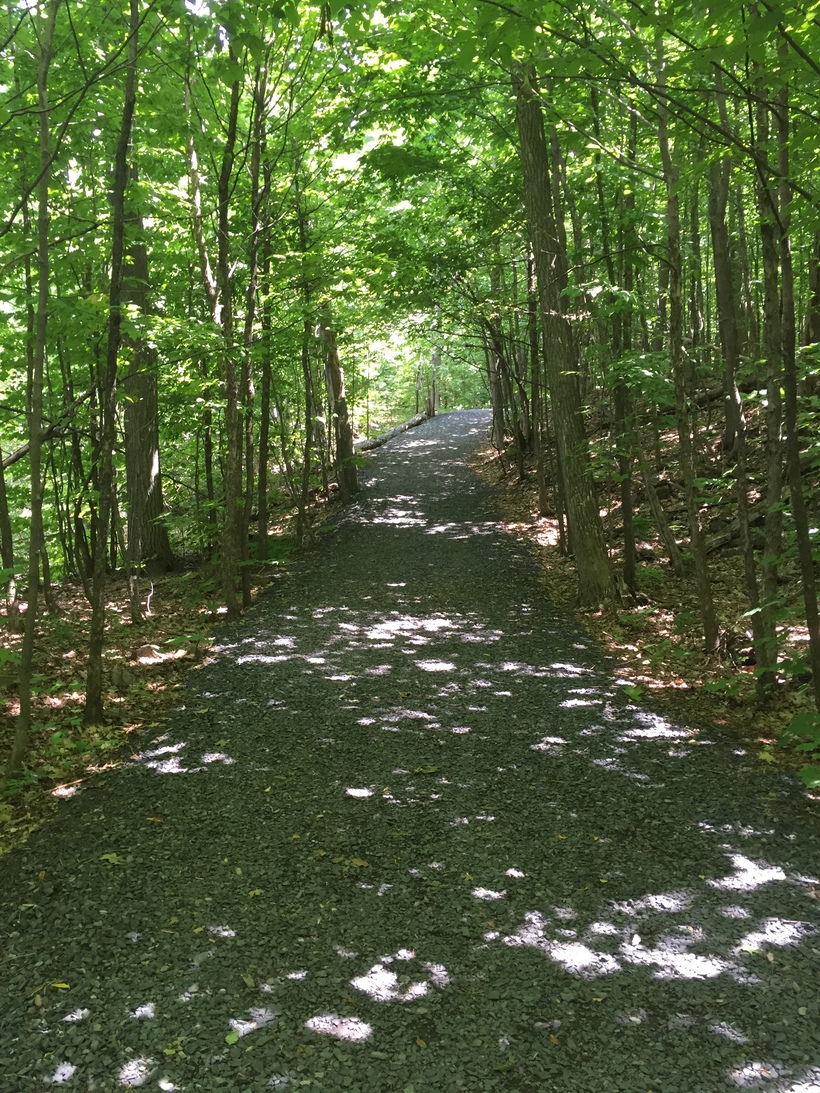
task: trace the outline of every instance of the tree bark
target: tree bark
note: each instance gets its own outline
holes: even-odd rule
[[[809,654],[815,703],[820,709],[820,618],[809,519],[804,495],[800,464],[796,351],[797,333],[793,266],[790,235],[792,198],[790,182],[790,144],[791,134],[788,86],[780,94],[776,111],[777,125],[780,222],[781,305],[782,327],[784,414],[788,475],[806,620],[809,634]]]
[[[582,604],[593,605],[613,599],[614,587],[591,471],[587,441],[583,428],[582,407],[578,380],[579,359],[570,324],[562,311],[561,291],[566,283],[566,252],[561,247],[554,218],[549,156],[545,136],[543,118],[534,69],[515,63],[513,67],[513,86],[516,93],[516,113],[523,173],[525,209],[533,251],[544,335],[544,350],[555,430],[565,477],[570,531],[579,581],[579,599]]]
[[[771,179],[768,161],[769,123],[769,105],[761,79],[758,84],[757,133],[759,168],[757,187],[763,281],[763,349],[766,366],[766,470],[764,544],[761,566],[762,590],[760,609],[764,632],[758,653],[759,687],[763,694],[775,684],[778,657],[777,610],[780,597],[779,580],[779,560],[782,549],[783,435],[782,405],[783,337],[779,276],[780,253],[778,191]]]
[[[49,254],[49,194],[51,151],[50,109],[48,81],[59,0],[51,0],[46,11],[46,19],[40,29],[40,42],[37,60],[37,93],[39,120],[40,175],[37,190],[37,248],[36,261],[38,284],[36,320],[34,327],[34,344],[28,371],[26,416],[30,440],[30,509],[27,605],[19,671],[19,709],[15,727],[15,733],[0,789],[4,789],[8,778],[18,776],[22,770],[32,724],[32,687],[40,580],[40,551],[43,538],[43,509],[41,459],[41,437],[43,418],[43,388],[47,341],[50,269]],[[37,14],[36,10],[31,12],[32,20]]]
[[[230,211],[231,185],[235,158],[241,83],[236,79],[231,87],[229,114],[218,183],[217,232],[217,280],[219,292],[222,339],[221,368],[224,402],[225,457],[223,526],[220,541],[220,569],[223,595],[228,619],[235,619],[241,614],[237,596],[237,580],[242,552],[241,534],[244,503],[242,476],[243,458],[243,430],[240,403],[240,379],[235,358],[233,300],[230,264]]]
[[[104,717],[103,694],[103,655],[105,623],[105,595],[108,537],[114,506],[114,453],[116,436],[117,382],[117,363],[121,340],[122,286],[124,267],[125,195],[128,179],[128,160],[136,98],[139,16],[139,0],[130,0],[130,23],[122,116],[115,158],[111,199],[112,209],[111,232],[111,273],[106,355],[102,363],[99,387],[101,420],[98,475],[99,498],[93,548],[92,600],[84,720],[86,726],[101,723]]]
[[[662,40],[657,38],[657,82],[661,93],[658,103],[658,140],[667,195],[666,210],[669,282],[669,346],[675,389],[675,410],[680,448],[680,462],[685,492],[690,535],[690,546],[694,562],[695,578],[706,652],[716,651],[719,635],[717,619],[711,594],[710,579],[696,494],[695,435],[689,401],[691,393],[683,340],[683,277],[680,232],[679,174],[670,146],[668,128],[668,110],[665,95],[666,82]]]
[[[352,432],[345,391],[345,380],[339,357],[335,332],[326,320],[320,324],[320,336],[325,346],[326,375],[336,442],[336,472],[340,495],[342,499],[348,500],[358,492],[358,478]]]
[[[122,383],[124,410],[125,456],[127,511],[127,556],[131,620],[138,623],[142,617],[139,588],[140,570],[146,562],[164,571],[173,565],[173,554],[166,527],[161,521],[164,509],[160,460],[158,390],[156,367],[156,352],[144,338],[125,336],[123,342],[129,355],[128,368]],[[142,316],[150,315],[148,250],[144,240],[142,216],[133,211],[127,218],[127,225],[135,234],[127,248],[123,282],[122,304],[133,304]],[[137,182],[137,171],[131,168],[131,182]]]

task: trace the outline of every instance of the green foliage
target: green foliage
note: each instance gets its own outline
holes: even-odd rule
[[[820,711],[797,713],[788,726],[778,737],[778,747],[791,747],[812,761],[800,769],[799,776],[809,789],[820,787]]]

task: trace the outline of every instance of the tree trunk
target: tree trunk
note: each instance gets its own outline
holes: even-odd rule
[[[37,60],[37,92],[39,124],[40,175],[37,188],[37,242],[36,261],[38,285],[36,319],[34,327],[34,343],[27,380],[26,414],[30,445],[30,508],[27,606],[19,669],[19,707],[13,742],[0,788],[4,789],[8,778],[18,776],[22,771],[32,723],[32,686],[40,581],[40,549],[43,537],[43,509],[41,459],[43,412],[43,389],[47,340],[50,268],[49,255],[49,193],[51,154],[50,108],[48,89],[48,80],[59,0],[50,0],[44,23],[41,27]]]
[[[235,353],[233,322],[233,300],[230,263],[230,200],[236,145],[241,83],[237,80],[232,84],[227,129],[218,184],[217,233],[217,280],[219,291],[222,338],[221,370],[225,407],[224,411],[225,471],[223,479],[224,493],[223,527],[220,542],[220,567],[223,595],[228,619],[235,619],[241,614],[237,596],[237,580],[242,552],[242,521],[244,506],[242,475],[243,459],[243,427],[240,403],[240,385]]]
[[[657,40],[657,80],[661,93],[658,103],[658,140],[667,195],[666,213],[669,280],[669,348],[675,385],[675,410],[680,448],[680,464],[684,484],[690,534],[690,546],[694,561],[695,577],[706,651],[712,654],[717,648],[719,633],[717,619],[711,595],[710,579],[696,493],[695,436],[690,403],[689,369],[683,343],[682,261],[680,239],[680,207],[678,170],[670,148],[668,129],[668,110],[665,96],[665,66],[661,36]]]
[[[569,523],[579,582],[579,600],[587,606],[613,599],[614,587],[591,471],[587,441],[584,431],[578,378],[579,361],[571,327],[562,312],[561,292],[566,283],[566,253],[560,246],[554,220],[550,181],[550,163],[535,75],[532,68],[515,63],[513,67],[513,84],[517,99],[516,113],[521,149],[526,216],[533,250],[544,335],[544,349],[555,431],[566,482]]]
[[[103,662],[107,544],[114,503],[114,453],[116,436],[117,382],[117,362],[121,339],[122,287],[124,263],[125,195],[128,179],[128,159],[136,97],[139,15],[138,0],[130,0],[130,23],[122,116],[115,158],[111,199],[112,209],[111,232],[111,273],[106,356],[101,367],[100,386],[100,409],[101,421],[98,472],[99,497],[93,555],[92,600],[84,723],[90,725],[101,723],[104,715],[103,698]]]
[[[320,326],[320,336],[325,345],[325,357],[328,392],[331,400],[331,410],[334,427],[336,454],[336,473],[341,499],[348,500],[358,492],[358,478],[353,441],[353,435],[349,417],[345,389],[344,373],[340,363],[335,333],[326,320]]]
[[[760,165],[757,188],[763,279],[763,348],[766,365],[766,470],[764,547],[761,565],[762,593],[760,608],[764,631],[759,657],[758,683],[763,693],[775,684],[778,655],[777,612],[780,595],[778,576],[782,544],[783,436],[782,406],[783,340],[779,276],[780,253],[778,224],[780,215],[777,189],[771,181],[768,167],[769,105],[765,100],[764,88],[758,83],[757,137]]]
[[[724,361],[724,386],[726,410],[726,422],[722,446],[725,452],[734,452],[736,463],[734,478],[745,588],[751,614],[750,619],[756,655],[760,662],[765,634],[759,608],[760,602],[756,563],[749,522],[749,482],[747,465],[748,453],[745,415],[737,381],[737,375],[741,360],[741,341],[738,303],[736,296],[738,277],[731,252],[727,213],[730,193],[731,161],[725,158],[711,165],[708,178],[708,211],[712,243],[717,316]],[[716,69],[716,85],[721,124],[728,128],[729,122],[720,72]]]
[[[129,364],[123,381],[127,515],[127,559],[131,618],[136,624],[142,617],[139,588],[141,566],[147,562],[164,571],[173,565],[173,555],[167,530],[161,520],[164,509],[160,463],[158,391],[155,349],[143,338],[125,337],[123,341],[128,350]],[[148,250],[144,240],[141,214],[132,212],[126,222],[135,235],[127,249],[121,303],[134,305],[144,317],[150,314]],[[131,169],[131,181],[137,181],[136,168]]]
[[[794,520],[803,595],[809,639],[809,653],[815,702],[820,708],[820,621],[809,519],[804,496],[800,462],[796,353],[797,331],[795,308],[794,277],[790,237],[792,196],[790,182],[790,124],[788,87],[784,87],[777,105],[778,172],[780,179],[780,247],[782,302],[781,307],[782,325],[784,412],[788,474],[792,515]]]

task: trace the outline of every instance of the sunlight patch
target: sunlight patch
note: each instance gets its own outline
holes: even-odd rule
[[[487,901],[504,899],[506,896],[506,890],[497,891],[481,887],[477,887],[472,890],[473,897],[478,899]]]
[[[731,1079],[738,1088],[752,1088],[757,1087],[764,1082],[770,1082],[784,1075],[773,1063],[755,1061],[742,1067],[736,1068],[730,1072]]]
[[[269,1008],[263,1007],[249,1010],[250,1020],[234,1019],[229,1019],[229,1024],[232,1029],[238,1033],[239,1037],[243,1037],[256,1030],[266,1027],[276,1020],[278,1012]]]
[[[552,757],[561,757],[563,754],[563,747],[568,743],[564,738],[557,736],[544,736],[536,743],[530,745],[530,750],[540,751]]]
[[[358,799],[362,799],[372,797],[374,792],[373,789],[364,787],[361,788],[349,787],[345,791],[346,795]]]
[[[236,658],[236,663],[240,665],[248,663],[271,664],[276,664],[288,661],[291,657],[283,654],[275,656],[256,654],[248,654]]]
[[[236,937],[236,932],[229,927],[221,925],[212,925],[207,928],[209,934],[225,939],[230,939]]]
[[[130,1088],[136,1088],[141,1086],[151,1079],[156,1070],[156,1065],[152,1059],[144,1058],[139,1058],[127,1062],[120,1070],[118,1076],[119,1083]]]
[[[78,1009],[64,1016],[63,1021],[71,1023],[78,1023],[90,1017],[91,1013],[90,1009],[86,1008]]]
[[[710,1026],[712,1032],[729,1040],[730,1042],[742,1045],[748,1044],[751,1040],[744,1033],[725,1022],[718,1022]]]
[[[374,1001],[392,1001],[411,1002],[427,994],[429,989],[427,982],[411,982],[404,989],[400,986],[398,976],[380,963],[375,965],[363,976],[353,978],[350,982],[354,988],[368,994]]]
[[[61,785],[56,787],[51,791],[51,795],[60,798],[69,798],[73,796],[78,792],[78,785]]]
[[[797,944],[806,937],[814,935],[817,931],[815,927],[807,922],[770,918],[764,921],[763,927],[745,935],[739,944],[734,950],[735,953],[759,951],[763,946],[789,946]]]
[[[674,891],[666,893],[648,895],[640,899],[612,902],[611,907],[614,912],[633,916],[641,911],[655,911],[669,913],[687,910],[692,906],[693,898],[691,894],[685,891]]]
[[[659,948],[649,950],[639,944],[621,944],[620,952],[634,965],[656,967],[655,977],[661,979],[673,979],[702,980],[716,978],[729,969],[730,965],[719,959],[686,952],[665,951]]]
[[[731,854],[730,859],[736,871],[734,875],[718,880],[708,880],[707,883],[712,887],[728,891],[753,891],[773,881],[782,881],[786,879],[785,873],[781,868],[758,864],[741,854]]]
[[[509,946],[524,946],[534,948],[565,968],[569,972],[585,979],[595,978],[620,971],[620,963],[609,954],[596,952],[588,946],[580,942],[563,942],[550,939],[547,935],[548,920],[539,912],[531,912],[526,914],[524,924],[512,935],[504,937],[504,943]]]
[[[435,672],[452,671],[456,669],[456,665],[452,662],[440,660],[425,659],[415,661],[416,666],[425,671],[430,672]]]
[[[509,877],[518,878],[523,878],[527,875],[524,872],[514,867],[513,867],[506,870],[504,875]]]
[[[76,1072],[77,1068],[72,1064],[65,1062],[59,1065],[49,1080],[53,1084],[63,1084],[70,1081]]]
[[[155,1016],[155,1008],[154,1004],[149,1002],[138,1007],[130,1013],[131,1017],[138,1020],[142,1020],[153,1019]]]
[[[373,1030],[371,1025],[357,1018],[343,1017],[336,1014],[328,1014],[314,1017],[305,1022],[305,1027],[319,1034],[330,1035],[342,1040],[353,1042],[365,1042],[371,1035]]]
[[[292,972],[286,974],[285,978],[295,981],[299,981],[305,979],[308,975],[308,970],[300,970]]]

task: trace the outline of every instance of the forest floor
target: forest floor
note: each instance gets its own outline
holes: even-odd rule
[[[329,520],[315,550],[294,559],[241,621],[221,624],[177,689],[173,705],[132,734],[131,752],[67,789],[56,816],[0,862],[0,930],[6,954],[0,989],[0,1091],[132,1088],[198,1093],[307,1088],[320,1093],[543,1093],[707,1093],[752,1088],[772,1093],[820,1093],[818,824],[815,804],[797,782],[712,718],[669,716],[649,689],[544,592],[542,573],[510,517],[499,519],[498,495],[471,469],[486,435],[486,412],[445,414],[380,450],[368,463],[359,500]],[[185,660],[170,658],[143,668],[160,674]],[[141,661],[133,641],[123,646],[132,669]]]
[[[793,749],[777,747],[779,737],[796,714],[814,709],[810,684],[805,679],[808,635],[802,615],[802,598],[796,573],[784,582],[784,601],[791,606],[780,625],[780,663],[785,678],[773,694],[759,696],[751,654],[751,633],[744,613],[749,605],[742,582],[742,561],[736,540],[709,555],[713,598],[721,629],[721,647],[718,655],[706,656],[699,621],[699,607],[693,575],[678,579],[666,561],[657,534],[647,525],[644,538],[638,543],[637,594],[635,605],[610,604],[584,610],[577,606],[577,579],[573,560],[560,552],[557,518],[539,515],[536,475],[531,465],[522,478],[510,460],[488,445],[479,453],[474,469],[496,490],[506,529],[530,547],[548,598],[571,609],[595,642],[618,660],[617,672],[637,699],[645,694],[669,713],[688,722],[724,726],[763,761],[795,775],[804,762]],[[608,521],[612,565],[619,566],[621,551],[617,531]],[[665,503],[665,510],[685,522],[684,501],[682,495]],[[638,510],[637,517],[648,525],[648,514]],[[809,795],[820,804],[820,791]]]
[[[32,731],[24,778],[10,785],[5,801],[0,797],[0,857],[19,846],[53,815],[59,801],[101,781],[124,762],[141,733],[154,729],[179,701],[179,691],[191,670],[208,662],[215,628],[221,621],[219,572],[215,565],[182,562],[177,570],[142,581],[143,622],[135,624],[131,621],[128,588],[124,573],[110,578],[106,593],[107,616],[104,676],[107,686],[105,723],[88,727],[82,723],[91,607],[80,582],[59,582],[52,588],[57,610],[42,613],[36,649]],[[270,526],[270,562],[250,568],[253,601],[286,575],[288,563],[296,554],[295,511],[283,507]],[[0,692],[5,730],[0,756],[1,771],[17,716],[16,669],[22,633],[5,619],[0,634]],[[313,520],[317,529],[340,508],[337,500],[318,494],[313,504]]]

